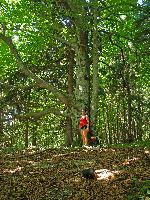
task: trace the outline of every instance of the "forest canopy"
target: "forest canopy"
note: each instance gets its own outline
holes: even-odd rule
[[[0,5],[0,139],[1,147],[27,147],[31,145],[41,147],[55,147],[63,145],[72,146],[80,145],[81,138],[78,126],[81,108],[86,108],[91,122],[93,122],[92,130],[99,139],[101,144],[114,144],[147,140],[150,138],[149,116],[150,110],[149,76],[150,72],[149,61],[150,28],[149,1],[144,0],[141,4],[136,0],[109,0],[105,1],[93,0],[19,0],[1,0]]]

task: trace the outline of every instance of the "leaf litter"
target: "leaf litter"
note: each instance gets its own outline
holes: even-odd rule
[[[139,148],[72,148],[70,149],[50,149],[42,151],[29,149],[29,150],[17,152],[12,154],[0,153],[1,158],[0,161],[0,200],[81,200],[119,200],[144,198],[149,200],[150,182],[150,164],[149,149]],[[91,167],[99,171],[99,178],[96,180],[89,180],[82,177],[80,172],[84,169]],[[146,186],[142,185],[146,182]]]

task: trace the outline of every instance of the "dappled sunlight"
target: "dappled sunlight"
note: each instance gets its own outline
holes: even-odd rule
[[[73,152],[65,153],[61,153],[53,155],[52,157],[61,157],[73,155],[77,155],[78,154],[79,156],[80,152],[76,152],[72,151]]]
[[[101,169],[99,170],[95,170],[96,174],[97,181],[98,180],[111,180],[115,178],[115,175],[122,173],[119,171],[110,170],[106,169]]]
[[[12,173],[20,172],[21,171],[23,167],[18,166],[14,169],[6,169],[2,172],[7,173],[9,173],[14,174]]]
[[[3,174],[7,173],[6,174],[10,173],[11,174],[19,172],[25,168],[25,167],[33,165],[32,166],[40,165],[41,162],[34,161],[22,160],[21,161],[15,160],[17,161],[13,161],[5,162],[8,164],[9,168],[8,167],[3,169],[2,168],[2,172]],[[17,166],[14,166],[15,165]]]
[[[140,160],[140,158],[134,157],[133,158],[127,159],[122,163],[123,166],[130,165],[130,163],[135,161]]]
[[[114,153],[117,151],[115,149],[109,148],[111,149],[105,148],[103,148],[99,146],[94,147],[92,146],[85,146],[83,149],[83,151],[87,152],[90,151],[95,151],[96,150],[100,152],[105,152],[112,151],[110,152]]]
[[[20,152],[9,155],[3,154],[2,161],[0,162],[1,172],[0,178],[2,187],[2,195],[8,196],[7,192],[13,186],[9,183],[13,183],[17,191],[22,191],[22,188],[26,188],[23,191],[27,191],[27,195],[34,199],[42,198],[46,195],[50,198],[56,197],[59,200],[63,193],[69,199],[80,199],[77,197],[86,197],[86,199],[91,199],[88,195],[90,193],[100,194],[100,197],[105,196],[105,199],[116,199],[120,200],[124,198],[127,192],[132,188],[132,184],[139,182],[141,183],[149,177],[149,157],[144,157],[145,155],[149,156],[149,151],[144,149],[133,149],[91,148],[80,148],[75,150],[69,149],[66,150],[62,149],[50,149],[42,152],[37,151],[32,155],[26,151],[24,153]],[[93,174],[96,176],[91,179],[83,176],[83,169],[95,169]],[[20,192],[11,191],[17,200],[20,198]],[[96,199],[93,195],[92,199]]]

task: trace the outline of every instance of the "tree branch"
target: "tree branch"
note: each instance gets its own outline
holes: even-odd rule
[[[66,113],[62,111],[62,112],[53,108],[51,108],[49,109],[37,112],[33,112],[21,114],[16,114],[13,116],[12,117],[12,118],[9,118],[5,119],[7,118],[0,119],[0,123],[1,122],[11,121],[15,119],[13,118],[23,120],[24,121],[28,119],[32,120],[36,120],[46,115],[51,114],[57,115],[60,116],[67,116],[67,113]]]
[[[73,108],[78,109],[75,102],[70,99],[67,95],[61,93],[61,91],[60,91],[51,84],[46,82],[42,79],[33,73],[33,72],[26,68],[26,67],[21,58],[10,37],[7,37],[1,33],[0,34],[0,39],[2,39],[9,47],[12,53],[16,59],[17,62],[20,67],[21,72],[27,76],[32,78],[32,79],[36,81],[37,85],[38,83],[40,88],[44,88],[51,92],[63,103],[69,107],[75,107]]]
[[[37,112],[32,112],[25,114],[20,114],[22,115],[18,114],[14,115],[14,118],[19,119],[25,120],[28,119],[37,119],[46,115],[51,114],[49,113],[56,115],[62,116],[66,116],[67,114],[58,110],[54,109],[55,108],[51,108],[49,109]]]

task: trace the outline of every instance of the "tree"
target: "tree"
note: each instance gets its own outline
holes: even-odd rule
[[[142,111],[140,108],[140,102],[143,97],[147,103],[147,97],[148,85],[138,78],[144,76],[147,83],[149,79],[146,70],[148,65],[146,48],[148,38],[143,30],[148,24],[148,15],[141,11],[148,8],[137,6],[137,1],[118,1],[110,0],[106,2],[102,2],[97,0],[91,1],[84,1],[78,0],[70,1],[52,1],[46,2],[42,0],[40,1],[23,1],[7,3],[7,1],[1,2],[0,35],[0,49],[2,57],[0,64],[4,68],[1,72],[2,86],[2,93],[1,98],[4,103],[2,108],[6,111],[6,115],[1,114],[2,121],[5,121],[10,109],[15,110],[10,114],[16,122],[24,126],[25,140],[26,147],[28,145],[31,131],[34,127],[35,133],[39,128],[41,133],[36,135],[37,140],[42,134],[46,141],[48,137],[44,130],[51,132],[49,123],[54,123],[53,130],[57,130],[57,137],[65,130],[66,144],[70,146],[79,136],[77,131],[80,108],[87,107],[91,120],[95,119],[94,130],[104,142],[109,143],[134,140],[135,138],[142,138],[147,126],[142,130],[143,125],[147,119],[143,117],[143,113],[147,106],[142,105]],[[137,43],[141,32],[144,43]],[[137,25],[141,23],[140,19],[145,19],[140,30]],[[141,93],[140,88],[141,84],[146,94]],[[5,128],[5,122],[1,122],[1,127]],[[139,124],[139,115],[142,122]],[[59,139],[62,141],[62,134]],[[144,57],[140,57],[141,52]],[[7,84],[7,89],[3,86]],[[136,135],[141,133],[140,137]],[[10,98],[10,93],[13,98]]]

